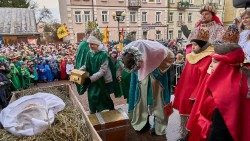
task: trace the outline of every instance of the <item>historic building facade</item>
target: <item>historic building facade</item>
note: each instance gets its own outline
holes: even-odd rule
[[[110,41],[118,41],[118,35],[123,30],[125,34],[130,33],[134,36],[135,39],[165,40],[169,39],[184,38],[180,29],[181,23],[187,24],[190,29],[194,28],[195,23],[200,17],[199,10],[202,5],[206,3],[214,3],[217,7],[220,18],[224,18],[223,17],[224,0],[59,0],[60,11],[61,19],[62,23],[66,23],[68,27],[70,32],[70,36],[65,39],[71,42],[77,42],[81,40],[84,36],[85,31],[87,22],[95,20],[98,24],[101,31],[108,26],[110,33]],[[118,22],[113,19],[112,14],[120,11],[125,12],[126,15],[124,20],[119,23],[119,33],[118,31]]]

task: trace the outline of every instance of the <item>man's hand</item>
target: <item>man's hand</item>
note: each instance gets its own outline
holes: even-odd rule
[[[121,76],[118,76],[117,78],[118,82],[121,82]]]
[[[235,25],[237,26],[239,31],[243,30],[243,20],[240,19],[242,18],[236,18],[234,21]]]

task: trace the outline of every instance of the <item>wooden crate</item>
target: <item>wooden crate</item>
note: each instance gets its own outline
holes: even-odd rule
[[[79,109],[79,111],[82,113],[84,120],[85,118],[86,124],[89,128],[91,133],[92,140],[95,141],[102,141],[102,140],[93,126],[90,121],[85,110],[84,109],[82,105],[79,101],[76,95],[78,94],[77,92],[74,84],[68,84],[64,85],[61,85],[46,87],[40,89],[44,89],[46,91],[40,91],[43,92],[47,92],[46,89],[47,88],[59,87],[63,86],[67,87],[67,88],[69,92],[68,91],[68,96],[72,102],[75,107]],[[11,102],[12,102],[19,98],[20,93],[22,92],[26,93],[25,92],[29,93],[28,92],[32,91],[32,89],[27,89],[29,90],[17,91],[19,92],[14,92],[10,101]],[[35,89],[33,92],[36,93]]]
[[[119,110],[115,110],[98,113],[89,115],[88,116],[90,120],[90,121],[100,136],[103,140],[104,141],[127,141],[128,137],[129,124],[129,120],[127,115],[125,112],[120,109]]]

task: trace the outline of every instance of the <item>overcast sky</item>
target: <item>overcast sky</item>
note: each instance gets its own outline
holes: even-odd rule
[[[43,8],[44,6],[49,9],[50,9],[53,14],[53,17],[59,21],[60,23],[60,18],[59,7],[58,0],[32,0],[38,3],[39,8]]]

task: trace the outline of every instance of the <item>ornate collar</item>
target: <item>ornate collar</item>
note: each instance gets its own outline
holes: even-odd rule
[[[214,54],[214,48],[210,45],[207,49],[197,54],[196,54],[193,52],[190,53],[186,55],[186,57],[187,61],[191,64],[195,64],[197,63],[202,59],[212,54],[213,52]]]
[[[204,28],[205,27],[210,27],[215,25],[216,24],[215,21],[210,21],[212,22],[200,24],[202,25],[200,26]]]

